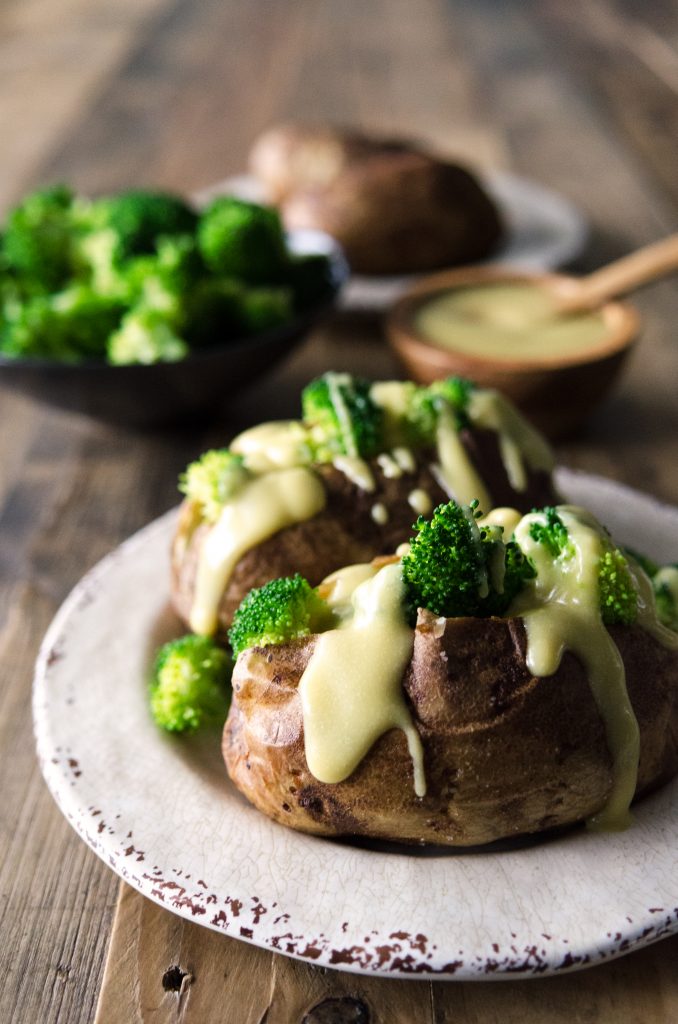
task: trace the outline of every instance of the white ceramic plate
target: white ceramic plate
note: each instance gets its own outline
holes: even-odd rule
[[[320,965],[393,977],[435,973],[443,978],[466,979],[556,973],[614,957],[678,930],[678,780],[640,803],[631,829],[619,834],[590,834],[580,828],[546,841],[472,851],[374,849],[305,836],[273,823],[249,806],[230,784],[220,759],[218,735],[181,740],[160,734],[148,717],[145,682],[154,647],[178,631],[166,604],[168,547],[176,515],[171,512],[131,538],[84,577],[60,609],[41,647],[34,689],[34,712],[38,751],[45,778],[63,813],[91,848],[130,885],[175,913],[218,931]],[[678,510],[599,478],[560,471],[560,484],[567,496],[594,509],[620,539],[662,559],[678,560]]]
[[[559,194],[535,182],[505,172],[495,171],[483,174],[484,184],[499,206],[507,224],[507,239],[486,263],[511,264],[514,268],[528,270],[552,270],[564,266],[581,253],[587,241],[589,228],[584,214],[571,202]],[[354,275],[343,290],[340,305],[346,309],[383,310],[399,297],[416,279],[417,275],[374,277]],[[264,197],[260,184],[250,174],[231,177],[202,190],[193,199],[201,205],[221,194],[234,194],[252,201],[262,201]]]

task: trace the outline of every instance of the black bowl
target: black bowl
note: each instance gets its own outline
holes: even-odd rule
[[[21,391],[51,405],[91,415],[111,422],[132,426],[148,426],[174,422],[217,409],[227,396],[258,380],[295,347],[320,318],[330,310],[348,276],[348,267],[338,244],[322,232],[298,231],[289,236],[290,247],[297,253],[322,253],[330,257],[331,289],[321,302],[286,324],[258,335],[195,351],[179,362],[142,365],[114,366],[98,361],[70,364],[52,360],[0,358],[0,386]]]

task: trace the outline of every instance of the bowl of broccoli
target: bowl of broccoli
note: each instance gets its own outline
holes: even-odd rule
[[[0,381],[5,387],[19,389],[52,404],[125,424],[142,426],[185,418],[217,407],[227,395],[260,377],[293,347],[334,301],[349,272],[339,246],[320,232],[285,233],[275,210],[225,195],[217,198],[200,210],[169,193],[134,190],[92,200],[75,195],[67,186],[58,185],[33,192],[8,214],[0,236]]]

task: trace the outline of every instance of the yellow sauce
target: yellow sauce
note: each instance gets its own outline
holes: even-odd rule
[[[392,452],[392,457],[404,473],[414,473],[416,469],[416,462],[413,453],[409,448],[402,446],[396,446]]]
[[[389,512],[386,506],[383,503],[379,502],[371,507],[371,517],[376,524],[381,525],[385,525],[389,519]]]
[[[409,493],[408,498],[408,503],[416,514],[426,516],[432,511],[433,503],[429,494],[424,489],[418,488]]]
[[[495,361],[528,360],[543,363],[586,354],[604,341],[607,331],[603,316],[598,312],[559,314],[556,309],[553,296],[546,287],[526,282],[508,282],[455,288],[437,295],[423,306],[416,317],[415,326],[419,333],[436,346]]]
[[[444,408],[440,411],[436,438],[439,463],[432,468],[441,486],[449,496],[461,504],[468,504],[477,498],[483,510],[491,508],[492,504],[488,490],[472,463],[464,447],[457,431],[453,411]]]
[[[261,424],[246,431],[237,436],[230,445],[232,451],[242,456],[247,469],[254,474],[261,474],[278,469],[291,468],[310,464],[312,457],[307,430],[300,421],[275,421]]]
[[[365,577],[354,590],[351,598],[352,614],[341,622],[339,628],[318,635],[311,658],[299,684],[303,715],[306,759],[310,771],[320,782],[335,783],[348,778],[381,735],[396,727],[405,733],[414,767],[414,786],[417,796],[425,796],[426,788],[421,741],[404,698],[402,679],[413,650],[413,631],[406,623],[403,610],[403,587],[400,563],[393,563],[370,575],[370,567],[352,567],[348,575],[333,574],[345,608],[346,604],[346,585]]]
[[[504,532],[502,538],[505,543],[510,539],[519,522],[522,518],[522,513],[515,509],[508,507],[497,507],[479,519],[477,524],[481,527],[486,526],[500,526]]]
[[[354,485],[360,489],[370,493],[377,489],[372,471],[366,461],[356,456],[344,455],[339,455],[332,460],[332,464],[338,471],[343,473]]]
[[[403,469],[395,459],[389,453],[383,453],[377,456],[377,462],[384,476],[388,479],[397,479],[403,476]]]
[[[217,611],[223,592],[238,561],[251,548],[284,528],[311,518],[324,508],[326,497],[324,487],[314,472],[302,466],[268,473],[251,481],[225,506],[219,519],[207,535],[201,549],[197,572],[194,598],[189,624],[194,633],[212,635],[217,628]]]
[[[543,470],[550,473],[554,465],[554,455],[549,445],[539,432],[534,429],[500,393],[492,389],[478,389],[471,392],[468,409],[468,417],[475,426],[495,431],[498,435],[501,457],[510,483],[514,490],[521,492],[527,488],[526,464],[533,471]],[[489,510],[491,505],[483,505],[481,500],[481,508]]]
[[[556,673],[565,650],[571,650],[585,667],[591,691],[603,721],[612,761],[612,786],[605,805],[588,823],[591,828],[608,830],[625,828],[629,822],[629,808],[636,787],[640,740],[638,724],[628,696],[624,665],[618,650],[605,627],[600,614],[598,572],[602,548],[600,528],[594,518],[583,509],[561,506],[559,512],[574,549],[572,557],[553,559],[547,548],[530,537],[530,527],[535,522],[546,522],[543,513],[535,513],[525,516],[516,527],[515,536],[524,553],[533,561],[538,575],[519,596],[510,610],[510,614],[522,617],[527,635],[527,666],[536,677],[546,677]]]

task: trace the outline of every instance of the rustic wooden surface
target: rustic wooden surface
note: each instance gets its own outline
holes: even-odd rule
[[[190,192],[240,168],[256,132],[280,117],[335,118],[390,132],[417,132],[470,160],[511,168],[560,190],[585,208],[595,227],[581,270],[678,228],[678,9],[673,0],[569,0],[418,0],[236,2],[231,0],[6,0],[0,7],[1,127],[0,208],[39,183],[63,179],[90,193],[136,184],[153,184]],[[67,827],[41,780],[31,744],[30,693],[32,666],[41,636],[62,599],[84,571],[130,533],[176,502],[175,477],[189,458],[251,422],[294,412],[298,387],[310,374],[332,366],[386,375],[395,372],[373,319],[343,316],[308,340],[296,356],[259,387],[227,405],[214,423],[167,431],[129,432],[36,405],[19,395],[0,390],[0,949],[0,1022],[77,1024],[94,1020],[118,893],[118,880]],[[499,985],[383,982],[326,972],[270,955],[189,925],[123,889],[97,1024],[183,1021],[249,1024],[307,1021],[453,1022],[669,1022],[678,1019],[674,939],[576,977]],[[675,280],[650,288],[637,299],[646,321],[643,340],[620,387],[580,436],[559,447],[560,461],[620,479],[678,504],[678,297]],[[312,1014],[310,1008],[326,999],[336,1000]]]

